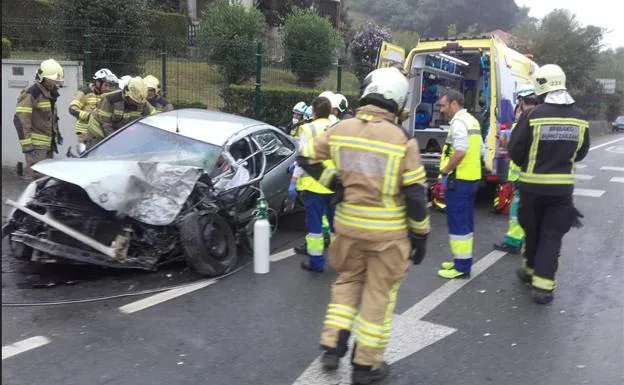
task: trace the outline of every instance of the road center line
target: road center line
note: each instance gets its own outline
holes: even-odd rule
[[[585,164],[575,164],[575,167],[578,169],[582,169],[587,167],[587,165]]]
[[[590,148],[589,151],[597,149],[608,145],[614,143],[624,140],[624,138],[620,138],[618,139],[604,143],[601,144]]]
[[[500,251],[493,251],[488,254],[476,262],[472,268],[470,279],[456,279],[448,281],[401,315],[402,317],[406,316],[412,318],[420,319],[444,302],[448,298],[486,270],[507,253]]]
[[[17,342],[13,344],[2,347],[2,360],[6,359],[25,352],[45,345],[51,342],[47,337],[41,336],[35,336],[30,338]]]
[[[612,177],[610,180],[610,182],[623,183],[624,183],[624,177]]]
[[[601,170],[610,171],[624,171],[624,167],[619,167],[607,166],[603,166],[599,169]]]
[[[574,177],[575,179],[580,180],[589,180],[593,179],[594,176],[590,175],[582,174],[575,174]]]
[[[296,254],[293,247],[290,249],[284,250],[280,252],[274,254],[270,256],[270,261],[272,262],[276,262],[290,257]]]
[[[128,304],[118,308],[123,314],[129,314],[143,310],[150,307],[172,299],[209,286],[217,282],[216,278],[208,280],[204,280],[181,287],[169,290]]]

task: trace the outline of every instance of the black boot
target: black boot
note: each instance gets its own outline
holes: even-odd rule
[[[302,255],[307,255],[307,247],[305,241],[304,243],[296,246],[294,248],[295,253]]]
[[[531,292],[533,301],[538,304],[544,305],[550,303],[554,298],[554,296],[553,291],[549,291],[533,287]]]
[[[532,281],[532,275],[527,272],[524,268],[519,268],[516,270],[516,274],[518,278],[522,281],[526,283],[531,283]]]
[[[353,385],[367,385],[380,380],[386,377],[389,373],[389,366],[386,362],[382,362],[379,368],[373,369],[372,366],[368,366],[360,365],[353,363],[352,382]]]
[[[339,365],[340,359],[345,356],[348,350],[348,341],[350,336],[350,332],[346,330],[340,330],[337,343],[335,348],[324,346],[320,346],[324,351],[321,361],[324,369],[328,371],[332,371],[337,369]]]
[[[495,250],[502,251],[511,254],[520,254],[522,248],[518,247],[513,247],[503,242],[499,244],[494,244],[493,246]]]

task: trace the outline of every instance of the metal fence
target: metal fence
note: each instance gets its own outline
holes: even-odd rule
[[[204,105],[211,109],[223,108],[222,89],[233,83],[227,79],[227,70],[251,61],[253,67],[249,76],[239,83],[253,87],[276,87],[327,90],[346,92],[358,92],[359,84],[348,61],[335,54],[325,73],[318,77],[316,73],[308,75],[305,69],[299,72],[299,78],[292,70],[279,41],[260,41],[253,44],[251,49],[239,50],[236,63],[232,58],[209,56],[212,46],[225,46],[237,51],[236,43],[228,42],[200,42],[197,26],[190,27],[187,35],[181,38],[151,35],[145,32],[120,29],[104,29],[91,27],[88,23],[71,20],[33,20],[2,18],[2,35],[10,40],[12,46],[9,57],[17,59],[46,59],[51,57],[60,60],[77,60],[82,61],[85,85],[96,70],[103,67],[109,68],[119,77],[125,75],[144,76],[150,73],[160,79],[164,96],[177,105]],[[314,72],[322,63],[316,63],[317,58],[305,52],[291,52],[289,57],[306,62],[308,71]],[[311,81],[310,77],[317,77]]]

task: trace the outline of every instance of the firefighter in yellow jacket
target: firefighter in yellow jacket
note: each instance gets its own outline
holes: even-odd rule
[[[308,230],[305,240],[305,252],[308,256],[308,260],[302,262],[301,267],[306,270],[320,272],[324,271],[325,257],[324,259],[325,241],[323,231],[323,220],[326,215],[330,233],[333,233],[333,221],[335,206],[331,203],[334,196],[332,191],[304,172],[302,168],[297,165],[294,170],[289,192],[292,193],[294,188],[302,197],[306,214],[306,222]],[[331,101],[324,97],[317,97],[311,102],[314,120],[301,126],[300,132],[299,145],[300,150],[304,147],[312,144],[316,138],[325,132],[332,122],[329,118],[331,111]]]
[[[164,112],[171,111],[174,109],[172,104],[165,98],[161,96],[161,88],[160,83],[158,79],[152,75],[148,75],[144,78],[147,88],[148,92],[147,97],[148,102],[152,105],[157,112]]]
[[[103,139],[110,135],[118,129],[138,118],[156,113],[155,109],[151,106],[147,100],[147,87],[144,81],[141,77],[135,77],[130,79],[123,89],[107,94],[103,96],[98,108],[92,112],[89,120],[88,133],[85,142],[88,149],[93,146]]]
[[[426,172],[420,161],[419,147],[416,141],[409,138],[397,124],[397,116],[404,107],[408,90],[408,81],[397,68],[380,68],[370,73],[363,82],[360,106],[354,118],[344,120],[331,127],[311,144],[303,147],[297,162],[310,174],[337,192],[338,202],[335,219],[336,239],[330,246],[329,261],[337,273],[326,314],[320,342],[324,351],[321,361],[325,370],[335,370],[348,349],[347,344],[352,331],[355,338],[352,379],[352,384],[367,384],[385,377],[389,370],[382,358],[390,340],[391,320],[400,284],[410,265],[410,256],[414,264],[419,264],[424,256],[426,240],[430,228],[426,197],[427,193]],[[318,161],[332,160],[336,166],[333,170]]]
[[[22,90],[17,102],[14,123],[26,162],[25,177],[30,178],[39,178],[40,174],[32,170],[33,165],[42,160],[53,158],[53,152],[58,153],[57,146],[63,143],[58,126],[58,118],[56,104],[59,95],[58,86],[64,79],[64,71],[60,64],[52,58],[41,63],[36,75],[34,84]]]
[[[119,82],[119,80],[108,68],[102,68],[95,73],[93,77],[93,83],[90,84],[77,90],[69,107],[69,113],[77,119],[75,130],[77,137],[77,141],[79,144],[83,143],[88,130],[89,119],[92,112],[95,109],[103,94],[113,91]]]

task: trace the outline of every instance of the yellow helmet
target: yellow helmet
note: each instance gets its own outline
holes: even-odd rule
[[[134,77],[128,81],[123,90],[123,95],[131,99],[137,103],[145,103],[147,96],[147,87],[142,77]]]
[[[533,80],[535,88],[535,94],[539,96],[546,93],[558,90],[566,90],[566,77],[564,71],[558,65],[552,64],[548,64],[538,68],[533,75]]]
[[[159,81],[155,76],[151,75],[148,75],[143,79],[148,89],[154,89],[158,95],[160,92],[160,85]]]
[[[41,62],[40,67],[36,75],[36,81],[41,82],[45,79],[48,79],[57,82],[63,82],[64,78],[64,72],[61,66],[56,60],[52,59],[48,59]]]

